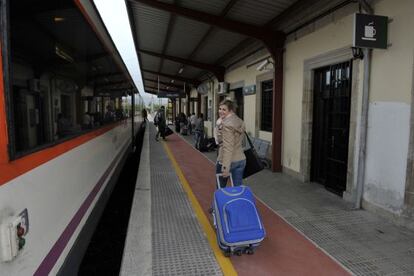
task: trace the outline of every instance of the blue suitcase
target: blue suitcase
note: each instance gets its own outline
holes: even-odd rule
[[[241,255],[242,253],[253,254],[255,249],[265,237],[265,231],[260,217],[257,210],[254,197],[249,187],[243,185],[218,189],[214,192],[213,209],[212,213],[216,230],[218,244],[226,256],[233,254]],[[217,177],[218,184],[218,176]]]

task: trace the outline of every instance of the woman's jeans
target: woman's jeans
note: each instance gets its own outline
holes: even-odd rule
[[[230,170],[230,172],[232,176],[234,186],[238,186],[242,185],[242,182],[244,169],[246,165],[246,160],[239,160],[241,161],[236,161],[231,163]],[[228,178],[219,177],[220,185],[221,188],[225,187],[227,183]],[[222,173],[222,166],[223,165],[218,162],[216,162],[216,174]]]
[[[195,130],[195,147],[197,148],[201,145],[199,145],[202,135],[203,137],[203,132],[198,130]]]

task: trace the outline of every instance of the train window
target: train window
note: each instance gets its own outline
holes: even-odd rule
[[[18,0],[20,1],[5,1],[9,7],[8,28],[2,28],[3,41],[6,37],[9,46],[3,54],[8,60],[9,68],[5,74],[9,84],[5,88],[9,101],[8,107],[11,150],[12,159],[60,142],[106,124],[127,118],[128,101],[126,95],[131,89],[131,82],[114,62],[73,0]]]

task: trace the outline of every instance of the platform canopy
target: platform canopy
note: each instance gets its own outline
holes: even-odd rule
[[[127,0],[127,8],[130,16],[132,30],[139,56],[145,89],[149,93],[157,94],[159,82],[161,90],[182,89],[185,83],[192,86],[196,86],[209,77],[216,77],[219,81],[223,81],[226,68],[236,63],[240,57],[251,55],[265,48],[272,54],[273,50],[283,48],[286,34],[292,33],[339,8],[359,1],[329,0],[218,0],[169,0],[165,1],[149,0]],[[150,88],[156,86],[156,90]]]

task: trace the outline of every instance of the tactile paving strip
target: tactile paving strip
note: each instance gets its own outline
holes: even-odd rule
[[[151,195],[152,207],[151,211],[152,223],[152,247],[153,275],[222,275],[221,270],[216,261],[213,253],[192,209],[186,194],[181,185],[173,167],[165,152],[161,143],[154,140],[154,128],[151,127],[150,139],[151,149]]]

